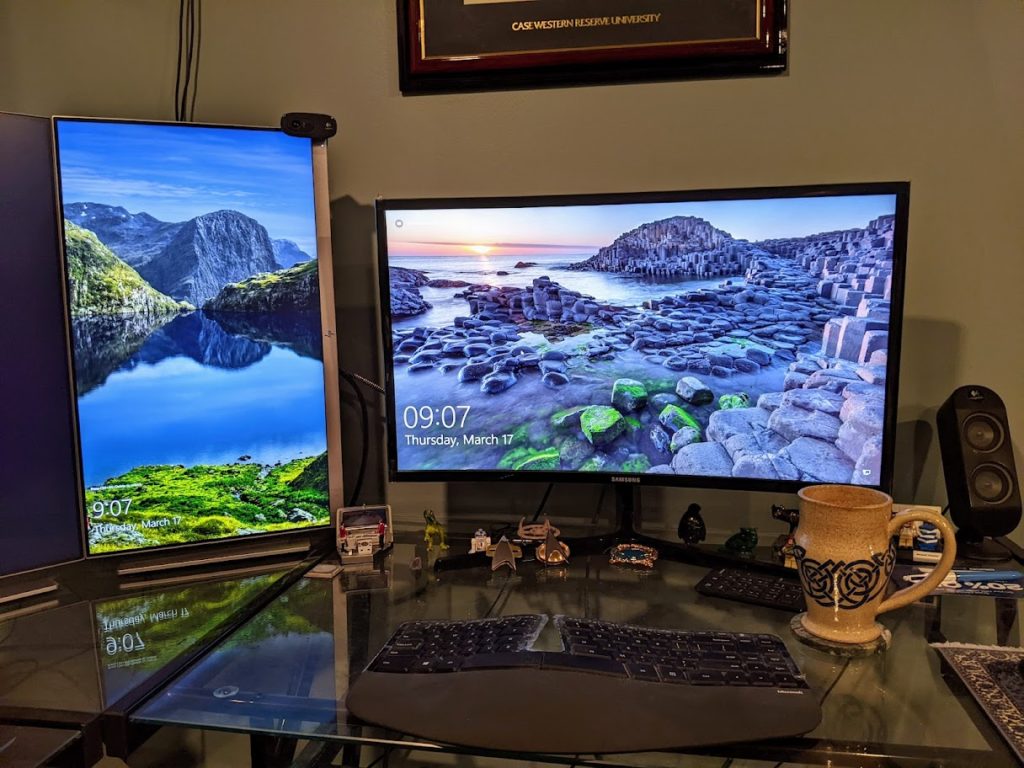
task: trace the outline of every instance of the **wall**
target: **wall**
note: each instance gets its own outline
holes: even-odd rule
[[[790,71],[783,77],[434,96],[402,97],[397,88],[394,3],[387,0],[218,0],[207,2],[196,119],[209,122],[274,124],[285,110],[314,110],[335,114],[342,129],[330,146],[338,305],[344,330],[343,362],[352,370],[378,375],[372,207],[374,197],[594,192],[910,179],[912,194],[896,496],[939,504],[945,497],[932,427],[935,408],[956,385],[981,382],[999,391],[1009,407],[1019,466],[1024,467],[1024,375],[1019,356],[1024,349],[1024,217],[1019,214],[1024,195],[1024,5],[1018,0],[792,0]],[[0,0],[0,110],[171,119],[178,5],[173,0]],[[655,493],[669,517],[697,498],[721,528],[749,520],[764,524],[770,495],[674,491]],[[391,497],[400,514],[415,515],[422,506],[446,504],[443,485],[396,488]],[[493,495],[484,487],[450,487],[452,509],[494,507]],[[503,512],[531,512],[544,487],[522,486],[500,502]],[[590,512],[597,493],[555,491],[552,509]],[[351,473],[359,444],[350,428],[345,450]],[[383,485],[379,464],[372,471],[371,491]]]

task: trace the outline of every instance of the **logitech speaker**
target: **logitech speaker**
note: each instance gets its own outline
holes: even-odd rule
[[[957,388],[938,410],[936,420],[950,513],[965,542],[979,542],[985,537],[1003,536],[1014,530],[1022,518],[1022,504],[1005,406],[997,393],[985,387],[972,385]]]

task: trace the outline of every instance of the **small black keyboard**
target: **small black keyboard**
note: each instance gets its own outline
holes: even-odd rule
[[[781,689],[808,687],[781,639],[773,635],[653,629],[588,619],[555,617],[564,650],[557,652],[529,650],[547,620],[545,616],[513,616],[471,621],[419,621],[402,624],[369,666],[368,671],[403,673],[445,673],[524,668],[598,673],[649,682],[707,686],[751,686]]]
[[[734,568],[720,568],[711,571],[697,584],[696,590],[703,595],[731,600],[793,612],[800,612],[806,610],[805,600],[801,584],[797,581],[786,577]]]

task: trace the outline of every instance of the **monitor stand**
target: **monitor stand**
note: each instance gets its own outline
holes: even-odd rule
[[[39,577],[32,579],[17,579],[8,584],[0,584],[0,604],[23,600],[56,591],[58,587],[57,582],[52,579]]]
[[[621,544],[638,544],[650,547],[656,550],[660,559],[703,567],[712,568],[729,566],[746,568],[791,576],[793,572],[779,564],[739,557],[730,553],[718,551],[711,548],[668,541],[647,535],[637,529],[641,508],[640,487],[636,485],[615,484],[615,529],[609,533],[578,537],[566,537],[561,540],[570,547],[570,562],[573,558],[606,554],[611,548]],[[490,559],[482,553],[439,557],[434,564],[435,571],[455,570],[489,565]]]
[[[179,571],[183,569],[206,569],[237,564],[237,568],[245,567],[250,561],[274,558],[292,558],[300,561],[311,549],[311,541],[306,538],[292,538],[286,541],[248,542],[243,545],[210,545],[190,550],[182,550],[175,553],[133,557],[118,564],[117,575],[123,577],[145,576],[152,574],[162,574],[172,570]]]

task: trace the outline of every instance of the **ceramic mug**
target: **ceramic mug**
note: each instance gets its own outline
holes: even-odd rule
[[[882,628],[875,620],[877,615],[905,606],[929,594],[951,570],[956,552],[954,529],[946,519],[928,508],[913,508],[892,516],[892,497],[880,491],[852,485],[814,485],[799,490],[800,513],[794,548],[808,611],[800,617],[803,627],[812,634],[830,641],[853,644],[870,642],[881,636]],[[903,525],[911,521],[925,521],[937,527],[942,534],[943,548],[941,558],[927,578],[886,598],[885,593],[895,562],[895,546],[893,539]]]

